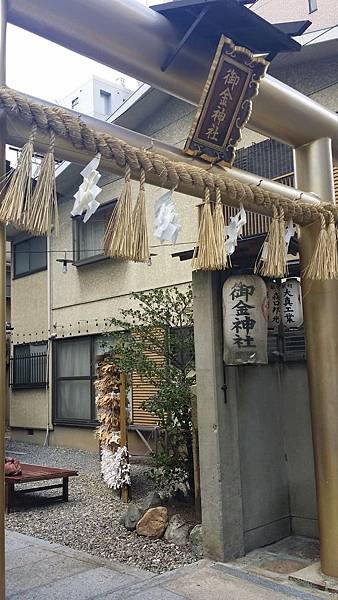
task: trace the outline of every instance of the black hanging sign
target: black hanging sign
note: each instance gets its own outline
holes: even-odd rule
[[[237,46],[228,38],[222,36],[219,43],[185,148],[186,153],[194,156],[198,156],[210,162],[216,161],[231,166],[235,157],[235,148],[241,136],[241,131],[250,117],[252,106],[252,98],[258,93],[259,81],[264,75],[269,64],[264,58],[255,56],[246,48]]]

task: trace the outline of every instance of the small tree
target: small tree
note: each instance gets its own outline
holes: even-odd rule
[[[150,475],[159,487],[171,493],[179,489],[184,490],[193,486],[193,470],[191,428],[191,387],[195,382],[193,339],[192,291],[190,286],[183,292],[175,287],[153,290],[149,292],[132,293],[132,299],[138,303],[137,308],[121,309],[121,317],[112,319],[112,324],[122,329],[110,350],[114,364],[127,373],[137,372],[145,380],[153,385],[156,390],[153,396],[143,402],[142,408],[157,417],[159,424],[165,431],[165,436],[159,452],[153,456],[154,463]]]

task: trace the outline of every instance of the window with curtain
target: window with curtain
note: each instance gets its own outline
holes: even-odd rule
[[[47,342],[44,341],[27,344],[22,344],[14,346],[14,355],[11,359],[10,379],[10,383],[13,389],[45,387],[48,383],[47,356]]]
[[[116,202],[115,200],[98,208],[96,212],[90,218],[87,223],[83,223],[83,217],[78,217],[74,218],[74,227],[73,232],[74,246],[74,264],[94,261],[104,257],[103,248],[103,244],[105,229],[114,208]]]
[[[54,422],[62,424],[96,425],[95,389],[94,384],[96,376],[96,357],[98,353],[98,336],[87,336],[75,338],[59,340],[54,343],[54,387],[53,392]]]
[[[13,270],[14,278],[17,278],[29,275],[47,269],[47,237],[32,237],[23,241],[17,242],[12,244]]]

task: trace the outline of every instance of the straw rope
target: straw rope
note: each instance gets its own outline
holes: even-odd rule
[[[132,176],[139,175],[142,168],[146,174],[151,172],[153,177],[158,178],[158,184],[169,189],[185,186],[194,187],[198,195],[203,198],[206,187],[213,195],[218,187],[224,204],[237,207],[241,201],[246,210],[273,216],[273,207],[283,210],[286,219],[292,218],[296,223],[303,225],[312,222],[322,215],[326,223],[330,223],[332,213],[336,222],[338,218],[338,207],[327,203],[316,206],[307,205],[300,200],[296,201],[279,194],[270,192],[254,184],[244,184],[227,174],[215,174],[194,165],[171,161],[159,154],[132,146],[111,135],[94,130],[82,121],[80,117],[75,117],[63,108],[46,106],[32,102],[23,95],[7,87],[0,87],[0,108],[29,124],[35,124],[42,131],[53,131],[55,135],[68,139],[76,148],[84,150],[93,155],[100,152],[104,158],[113,160],[120,168],[130,166]]]

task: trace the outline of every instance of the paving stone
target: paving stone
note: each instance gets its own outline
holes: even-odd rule
[[[33,546],[27,546],[15,548],[10,550],[6,550],[6,571],[8,572],[12,569],[21,568],[24,566],[41,561],[55,558],[55,553],[52,552],[42,547],[31,545]]]
[[[320,562],[316,562],[299,571],[295,574],[289,576],[290,580],[307,587],[312,587],[316,589],[323,590],[331,593],[338,594],[338,578],[329,577],[322,573],[320,566]]]
[[[138,582],[136,578],[120,574],[104,567],[88,570],[47,584],[42,586],[10,596],[10,600],[90,600],[101,596],[118,589],[121,589],[121,598],[124,597],[126,587]]]
[[[130,590],[127,596],[126,594],[126,590],[117,592],[104,596],[101,600],[123,600],[131,598],[134,600],[181,600],[186,597],[173,592],[157,586],[140,592],[133,593],[133,594],[129,596]]]
[[[259,563],[259,568],[263,569],[277,573],[283,574],[287,574],[292,573],[304,568],[308,564],[303,561],[299,560],[274,558],[275,559],[266,559]]]
[[[30,537],[19,533],[14,532],[6,533],[5,541],[5,545],[6,551],[24,547],[27,546],[32,545],[32,542],[30,541]]]
[[[36,563],[32,563],[22,566],[18,566],[9,570],[6,576],[6,585],[7,595],[15,594],[25,592],[26,594],[29,590],[38,586],[42,586],[67,577],[82,571],[88,570],[88,563],[60,555],[54,554],[52,558],[49,557],[45,560],[41,560]]]

